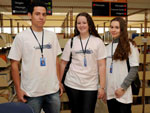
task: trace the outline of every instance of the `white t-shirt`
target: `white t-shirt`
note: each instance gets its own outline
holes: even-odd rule
[[[61,55],[61,51],[56,34],[50,31],[44,30],[44,36],[43,51],[44,57],[46,60],[46,66],[40,66],[41,51],[38,43],[35,38],[30,29],[28,29],[18,34],[15,39],[11,48],[8,58],[11,59],[18,61],[22,60],[21,73],[21,89],[26,92],[28,96],[33,97],[40,96],[57,92],[59,89],[59,82],[57,77],[56,68],[56,58],[60,53]],[[42,43],[42,32],[34,32],[41,46]]]
[[[111,74],[110,72],[110,68],[112,60],[112,56],[111,54],[112,48],[111,50],[112,46],[112,43],[111,43],[105,48],[107,49],[107,53],[106,68],[106,79],[107,77],[106,81],[107,85],[106,84],[107,88],[106,86],[107,94],[107,100],[109,100],[115,98],[120,102],[125,103],[132,103],[132,95],[131,86],[127,89],[124,95],[120,98],[116,98],[115,93],[114,95],[115,90],[121,87],[121,85],[123,82],[125,78],[128,74],[128,70],[126,62],[126,60],[122,61],[118,60],[113,60],[113,69]],[[138,66],[139,64],[139,53],[137,48],[135,47],[130,43],[131,53],[129,56],[129,60],[130,66]],[[119,43],[113,43],[113,55],[115,51],[118,44]]]
[[[65,85],[66,85],[72,88],[82,90],[97,90],[98,88],[99,75],[98,74],[98,60],[100,60],[106,58],[106,49],[104,44],[100,38],[95,37],[91,35],[89,41],[87,45],[86,53],[87,67],[84,66],[84,54],[83,54],[80,40],[78,36],[74,37],[73,42],[73,46],[71,50],[70,48],[70,44],[71,40],[68,40],[67,44],[66,44],[61,58],[66,61],[69,61],[70,56],[70,52],[72,52],[72,61],[69,69],[67,73],[65,81]],[[83,46],[84,50],[85,48],[86,43],[88,39],[88,38],[84,39],[86,40],[82,40]]]

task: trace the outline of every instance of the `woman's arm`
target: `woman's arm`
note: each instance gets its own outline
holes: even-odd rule
[[[100,83],[100,87],[98,91],[98,98],[100,98],[100,99],[104,97],[105,93],[105,89],[106,77],[106,60],[104,59],[100,60],[98,60],[99,73],[99,77],[100,81],[99,79]]]
[[[138,71],[138,66],[132,66],[134,67],[130,67],[130,70],[128,74],[121,85],[121,89],[122,87],[125,91],[131,84],[133,80],[134,81],[137,75]]]

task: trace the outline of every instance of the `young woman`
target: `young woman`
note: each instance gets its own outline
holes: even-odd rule
[[[109,113],[131,113],[132,94],[131,87],[131,83],[135,78],[138,71],[139,59],[139,53],[137,48],[134,44],[134,43],[129,40],[128,37],[127,27],[126,23],[124,19],[120,17],[119,17],[112,19],[110,25],[110,32],[113,38],[113,41],[106,47],[107,51],[106,69],[107,83],[107,91],[107,101]],[[128,72],[127,64],[127,60],[129,60],[130,67],[130,71]]]
[[[91,17],[88,13],[81,13],[77,15],[75,22],[75,28],[73,40],[73,45],[71,49],[70,48],[71,39],[68,41],[64,49],[61,59],[62,59],[61,64],[61,75],[63,75],[64,71],[64,69],[69,60],[70,54],[72,51],[72,61],[70,65],[70,67],[67,73],[64,84],[65,84],[65,89],[69,98],[70,103],[71,107],[72,113],[94,113],[95,106],[97,98],[97,94],[99,98],[103,98],[104,94],[105,94],[104,90],[105,86],[105,66],[106,50],[104,44],[100,38],[95,28],[94,22],[93,21]],[[100,80],[100,86],[98,89],[99,82]]]

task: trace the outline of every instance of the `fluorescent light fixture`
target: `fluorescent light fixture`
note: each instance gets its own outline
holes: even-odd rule
[[[1,14],[8,15],[12,15],[12,13],[10,12],[1,12]]]

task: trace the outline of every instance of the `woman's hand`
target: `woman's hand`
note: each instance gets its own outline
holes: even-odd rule
[[[125,92],[126,91],[122,88],[118,88],[115,92],[116,97],[119,98],[123,96]]]
[[[98,99],[102,99],[105,104],[106,102],[106,96],[105,89],[103,88],[99,88],[98,91]]]
[[[104,97],[105,93],[105,92],[104,88],[99,88],[98,91],[98,98],[101,99]]]

